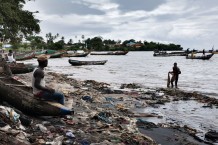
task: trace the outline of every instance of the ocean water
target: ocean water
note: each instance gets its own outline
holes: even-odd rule
[[[70,58],[77,60],[108,60],[108,62],[104,65],[71,66],[68,61],[69,58],[63,58],[49,59],[47,71],[51,71],[66,74],[73,78],[80,80],[94,80],[111,84],[111,86],[118,87],[122,84],[127,83],[138,83],[145,87],[166,87],[167,83],[167,78],[168,72],[172,70],[173,64],[176,61],[182,73],[179,77],[178,87],[183,90],[200,92],[213,97],[218,98],[218,55],[214,55],[210,60],[194,60],[186,59],[185,56],[163,57],[153,57],[153,52],[130,52],[126,55],[122,56],[102,55],[104,56],[89,55],[83,58]],[[157,108],[148,107],[137,110],[143,113],[154,113],[163,116],[163,118],[144,118],[145,120],[157,123],[173,123],[181,125],[188,125],[188,126],[196,129],[201,132],[199,136],[204,138],[204,133],[211,129],[218,130],[218,110],[216,107],[210,108],[202,108],[205,104],[194,101],[178,101],[174,102],[171,102]],[[33,63],[37,65],[36,58],[31,60],[25,61],[25,63]]]
[[[71,77],[81,80],[94,80],[109,83],[115,86],[119,86],[124,83],[137,83],[143,86],[148,87],[166,87],[167,83],[167,76],[168,72],[172,70],[173,64],[176,61],[182,73],[179,77],[178,86],[180,89],[190,91],[197,91],[218,98],[218,55],[215,54],[210,60],[194,60],[186,59],[185,56],[161,57],[153,57],[153,52],[130,52],[126,55],[121,56],[105,55],[89,55],[83,58],[77,58],[73,57],[70,59],[83,60],[108,60],[108,62],[104,65],[71,66],[68,62],[68,58],[63,58],[49,59],[48,70],[65,74],[67,74]],[[33,63],[37,64],[37,62],[34,58],[33,60],[24,61],[28,63]]]

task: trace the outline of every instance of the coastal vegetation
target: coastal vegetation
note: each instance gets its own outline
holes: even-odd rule
[[[85,39],[85,35],[81,35],[81,39],[74,43],[72,38],[66,41],[64,36],[60,36],[58,33],[54,35],[51,33],[47,33],[45,37],[35,35],[40,32],[40,20],[36,19],[34,14],[39,12],[38,11],[34,12],[23,10],[23,7],[26,2],[25,0],[1,0],[0,11],[0,41],[2,42],[0,47],[5,43],[11,44],[13,49],[30,50],[44,49],[63,50],[63,49],[68,50],[72,50],[85,49],[91,51],[112,51],[116,50],[135,51],[153,51],[157,49],[160,50],[182,50],[183,48],[179,45],[171,43],[169,44],[165,44],[157,42],[149,42],[145,40],[139,41],[132,39],[123,41],[119,40],[104,39],[100,36]]]
[[[58,33],[54,35],[52,33],[48,33],[47,35],[46,33],[46,40],[41,36],[36,36],[30,35],[32,36],[27,36],[24,42],[16,43],[16,47],[13,48],[22,48],[22,50],[34,50],[41,49],[66,50],[78,50],[82,49],[92,51],[115,51],[119,50],[124,51],[142,51],[167,50],[183,50],[183,48],[179,45],[171,43],[169,44],[165,44],[157,42],[153,42],[153,41],[149,42],[145,40],[143,42],[134,40],[135,39],[126,40],[122,42],[119,40],[117,41],[109,39],[104,39],[101,37],[88,38],[82,41],[84,42],[79,41],[74,43],[72,39],[69,39],[69,41],[65,41],[65,37],[63,36],[60,37]]]

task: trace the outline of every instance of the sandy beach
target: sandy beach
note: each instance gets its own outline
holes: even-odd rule
[[[48,116],[33,116],[30,114],[22,114],[33,121],[29,126],[24,126],[25,130],[18,129],[11,127],[18,133],[14,134],[8,131],[1,131],[1,144],[17,144],[22,144],[48,144],[53,144],[57,143],[68,144],[87,144],[98,145],[106,144],[110,145],[115,144],[127,144],[131,145],[135,144],[144,145],[160,144],[164,145],[189,144],[203,144],[210,143],[201,136],[198,136],[198,131],[186,125],[185,126],[181,126],[173,124],[161,123],[156,124],[145,120],[142,118],[162,118],[162,115],[150,113],[142,113],[135,111],[138,108],[154,107],[157,105],[163,105],[168,102],[183,100],[194,100],[200,103],[204,102],[210,106],[218,107],[218,100],[193,92],[185,92],[177,89],[149,88],[142,88],[136,84],[122,84],[119,90],[111,88],[109,84],[97,82],[92,80],[80,81],[70,78],[65,75],[50,72],[46,74],[46,80],[49,86],[54,88],[58,91],[64,93],[65,97],[65,106],[74,109],[75,115],[59,116],[54,117]],[[28,74],[16,75],[16,79],[30,86],[31,82],[31,73]],[[15,140],[8,139],[8,134],[14,139]]]

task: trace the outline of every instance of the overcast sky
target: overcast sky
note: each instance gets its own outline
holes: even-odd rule
[[[67,42],[70,38],[75,42],[81,39],[81,35],[85,35],[85,38],[91,38],[95,36],[101,36],[105,39],[122,40],[127,40],[132,39],[144,41],[144,40],[165,43],[171,43],[180,44],[185,49],[189,48],[202,49],[211,49],[214,44],[214,49],[218,49],[218,0],[36,0],[32,2],[27,2],[24,8],[33,12],[35,11],[39,11],[39,13],[35,14],[36,18],[40,19],[41,33],[39,34],[45,38],[45,34],[50,32],[53,34],[59,33],[61,37],[64,36]]]

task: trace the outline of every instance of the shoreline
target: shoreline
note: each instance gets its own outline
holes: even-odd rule
[[[173,89],[169,89],[157,88],[150,90],[148,88],[144,90],[135,84],[124,84],[117,90],[112,90],[109,86],[111,85],[104,83],[100,83],[92,80],[80,81],[70,78],[66,75],[49,72],[45,75],[48,85],[65,94],[66,100],[66,106],[74,108],[75,114],[74,116],[67,116],[63,118],[55,117],[34,118],[31,126],[34,128],[37,123],[43,124],[49,130],[45,134],[52,136],[49,138],[44,138],[36,135],[41,131],[40,130],[36,130],[30,134],[35,137],[35,141],[32,143],[46,142],[54,140],[56,136],[64,135],[63,143],[68,142],[80,143],[84,140],[91,143],[118,144],[149,144],[180,143],[178,142],[187,143],[200,144],[199,140],[201,140],[201,144],[204,144],[202,139],[196,136],[197,130],[187,126],[180,127],[162,123],[163,124],[155,124],[141,119],[141,117],[145,117],[161,118],[161,115],[149,113],[139,113],[131,111],[137,108],[146,108],[147,106],[154,107],[156,104],[163,105],[168,102],[182,100],[193,100],[209,104],[208,107],[214,106],[218,107],[218,99],[213,99],[195,92],[191,93]],[[31,81],[31,73],[27,74],[17,75],[18,79],[26,83],[26,85],[30,85]],[[158,128],[162,130],[163,134],[168,134],[166,137],[159,140],[155,137],[161,138],[161,134],[154,136],[161,130],[155,129]],[[66,131],[69,130],[75,135],[75,138],[71,138],[66,137]],[[180,137],[172,136],[172,133],[176,131],[181,135]],[[60,129],[61,125],[62,133],[55,131],[52,134],[52,130]],[[29,143],[30,138],[26,137],[24,140]],[[88,96],[89,99],[84,99],[83,96]],[[141,128],[145,129],[144,134],[140,133],[143,132]],[[152,128],[154,131],[149,132]],[[43,123],[46,121],[50,123]],[[197,141],[193,138],[199,139]],[[148,133],[151,137],[147,136]],[[184,138],[188,138],[185,141]]]

